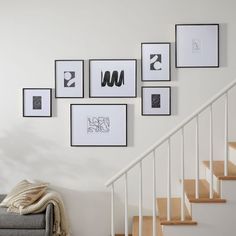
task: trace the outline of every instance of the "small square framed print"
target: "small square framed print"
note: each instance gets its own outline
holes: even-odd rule
[[[142,81],[170,81],[171,79],[171,65],[170,67],[171,61],[170,63],[171,57],[170,52],[171,44],[169,43],[142,43],[141,46],[141,59],[142,77]]]
[[[146,87],[142,87],[142,115],[147,116],[167,116],[171,115],[171,87],[167,86],[157,87],[148,87],[144,86]]]
[[[84,96],[84,61],[82,60],[56,60],[55,63],[55,97],[58,98],[83,98]]]
[[[103,146],[108,146],[112,147],[117,146],[127,146],[127,104],[71,104],[70,111],[71,142],[71,146],[91,146],[98,147]]]
[[[50,88],[24,88],[23,91],[23,117],[52,117],[52,89]]]
[[[176,68],[215,68],[219,67],[219,24],[176,24],[175,27],[175,34],[176,40],[175,38],[176,58]]]
[[[90,71],[90,85],[89,89],[90,97],[94,97],[96,98],[101,97],[105,98],[106,97],[112,98],[121,97],[137,97],[137,61],[134,59],[118,59],[120,60],[112,59],[94,59],[89,61]]]

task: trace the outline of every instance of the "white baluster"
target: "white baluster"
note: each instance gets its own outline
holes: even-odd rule
[[[156,230],[157,226],[156,228],[156,162],[155,149],[153,152],[153,236],[156,236],[156,232],[157,234]]]
[[[227,91],[225,98],[225,155],[224,170],[224,175],[227,176],[228,176],[228,93]]]
[[[210,108],[210,191],[209,195],[210,199],[213,199],[213,110],[212,106],[213,106],[211,103]]]
[[[140,170],[139,171],[139,236],[142,236],[143,219],[142,213],[142,209],[143,205],[141,204],[143,204],[142,200],[143,196],[142,179],[142,162],[140,162],[139,165]]]
[[[111,236],[115,236],[114,223],[114,184],[112,184],[111,187]]]
[[[195,187],[195,198],[198,199],[199,199],[199,117],[197,114],[196,119],[196,164],[195,162],[196,170]]]
[[[127,173],[125,173],[125,236],[128,236],[128,186]]]
[[[182,128],[182,148],[181,153],[182,151],[181,156],[181,221],[184,221],[185,217],[184,208],[185,201],[184,184],[184,171],[185,173],[184,168],[184,128]]]
[[[168,150],[167,163],[168,161],[167,166],[167,221],[170,221],[171,219],[171,148],[170,137],[168,140]]]

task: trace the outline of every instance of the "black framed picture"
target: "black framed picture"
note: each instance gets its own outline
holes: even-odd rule
[[[142,115],[145,116],[170,116],[171,114],[171,87],[169,86],[160,86],[152,87],[144,86],[146,87],[142,87]]]
[[[89,67],[90,73],[89,80],[90,78],[89,91],[90,97],[98,98],[101,97],[105,98],[106,97],[112,98],[121,97],[137,97],[137,61],[134,59],[90,59],[89,62]]]
[[[71,104],[70,109],[70,114],[71,146],[90,146],[99,147],[104,146],[109,147],[119,146],[123,147],[127,146],[127,104]]]
[[[52,89],[50,88],[23,88],[23,117],[52,117]]]
[[[55,60],[55,97],[58,98],[83,98],[84,96],[84,60]]]
[[[142,81],[170,81],[171,79],[171,45],[172,44],[163,42],[164,43],[160,43],[156,42],[158,43],[142,43],[141,46],[141,57]]]
[[[176,58],[176,68],[219,68],[219,24],[175,24],[175,34],[176,40],[175,38]]]

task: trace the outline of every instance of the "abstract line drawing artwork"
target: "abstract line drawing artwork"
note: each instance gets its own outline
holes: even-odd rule
[[[42,108],[42,97],[40,96],[34,96],[32,97],[33,101],[33,110],[41,110]]]
[[[162,55],[160,54],[150,54],[150,70],[162,70]]]
[[[120,86],[124,85],[124,70],[121,70],[120,73],[118,71],[114,71],[110,72],[111,71],[104,71],[106,72],[101,71],[101,85],[102,87],[109,86],[107,87],[112,87],[116,86],[117,87],[122,87]]]
[[[160,108],[161,106],[161,98],[160,94],[152,94],[151,97],[151,102],[152,108]]]
[[[87,117],[87,133],[109,133],[110,131],[110,121],[109,117]]]
[[[195,53],[200,53],[201,51],[201,40],[199,39],[192,39],[192,52]]]
[[[75,79],[76,81],[75,75],[75,71],[64,71],[64,87],[66,88],[71,87],[75,87]]]

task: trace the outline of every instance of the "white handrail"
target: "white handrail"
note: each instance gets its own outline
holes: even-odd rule
[[[209,100],[202,106],[196,111],[188,117],[175,128],[162,138],[155,143],[149,148],[139,156],[126,167],[117,173],[117,174],[107,181],[105,185],[108,187],[126,173],[135,166],[154,150],[166,141],[173,135],[183,127],[187,124],[194,118],[211,105],[222,96],[227,92],[233,87],[236,85],[236,80],[235,80],[232,82],[223,89]]]

